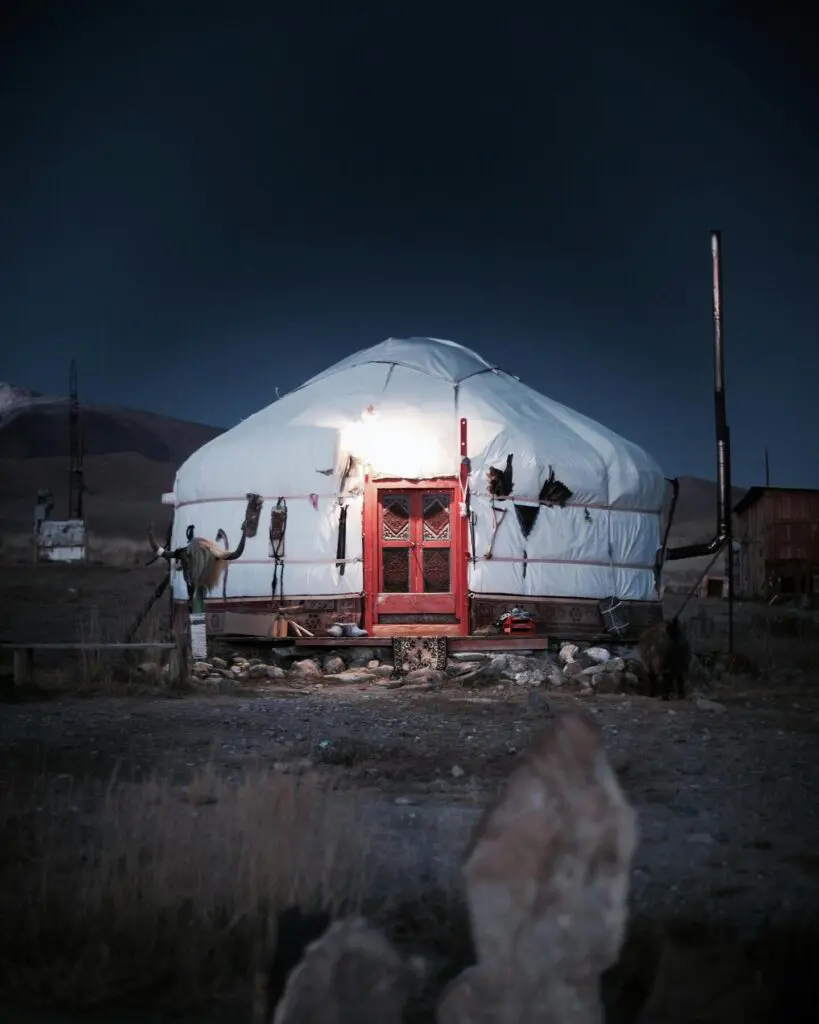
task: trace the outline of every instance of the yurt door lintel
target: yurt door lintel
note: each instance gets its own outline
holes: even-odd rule
[[[466,591],[466,560],[456,478],[440,478],[420,481],[393,480],[369,482],[365,489],[364,527],[365,628],[373,635],[427,634],[432,635],[464,635],[468,633]]]

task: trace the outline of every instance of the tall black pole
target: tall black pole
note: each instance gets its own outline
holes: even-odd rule
[[[734,654],[734,570],[731,495],[730,431],[727,422],[725,396],[725,377],[723,339],[721,245],[721,231],[711,230],[712,272],[712,300],[714,339],[715,418],[718,484],[717,511],[719,530],[724,537],[728,553],[727,564],[728,604],[728,646],[729,656]]]

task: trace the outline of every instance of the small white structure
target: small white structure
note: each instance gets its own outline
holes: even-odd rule
[[[35,535],[36,555],[38,561],[66,562],[85,561],[87,553],[87,534],[84,520],[67,520],[61,521],[44,519],[40,521]]]
[[[559,602],[565,610],[590,601],[599,627],[599,600],[610,598],[658,606],[656,565],[666,484],[660,468],[645,451],[596,422],[539,393],[470,350],[450,341],[428,338],[390,339],[342,360],[199,449],[178,469],[174,489],[173,546],[183,546],[188,528],[212,540],[222,528],[231,547],[237,543],[249,492],[264,499],[258,531],[227,575],[224,594],[229,606],[311,603],[343,600],[344,609],[358,608],[360,622],[371,632],[394,630],[413,622],[437,624],[442,632],[467,634],[476,623],[469,604],[531,607],[539,602]],[[287,511],[283,544],[269,537],[272,510]],[[184,601],[187,591],[177,573],[174,596]],[[207,608],[224,605],[223,594],[214,594]]]

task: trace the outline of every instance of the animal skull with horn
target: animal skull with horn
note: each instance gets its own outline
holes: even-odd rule
[[[195,596],[203,597],[215,589],[227,568],[227,563],[240,558],[244,550],[246,539],[246,522],[243,522],[240,541],[234,551],[225,550],[217,543],[206,538],[195,536],[191,537],[185,546],[173,550],[160,546],[155,539],[152,526],[148,532],[149,542],[156,558],[163,558],[167,561],[175,560],[180,563],[188,591],[189,603],[193,603]]]

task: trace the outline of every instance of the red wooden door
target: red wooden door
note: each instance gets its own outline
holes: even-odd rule
[[[371,627],[375,633],[401,633],[404,627],[406,632],[461,633],[466,568],[460,541],[460,523],[455,486],[437,486],[431,483],[410,485],[371,484],[367,551]]]

